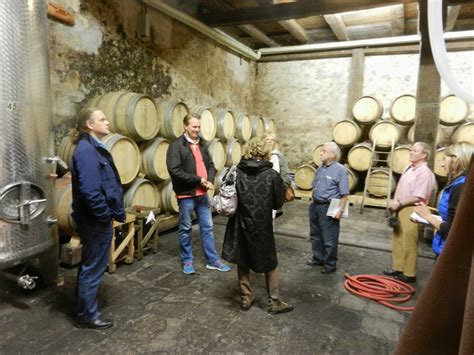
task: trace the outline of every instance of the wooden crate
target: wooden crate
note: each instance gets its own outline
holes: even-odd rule
[[[127,212],[126,217],[126,221],[123,223],[115,221],[113,223],[113,234],[111,244],[109,251],[109,255],[108,272],[111,273],[115,272],[117,262],[123,261],[128,264],[133,263],[134,259],[135,247],[134,243],[135,227],[136,216]],[[119,245],[116,245],[116,228],[120,226],[125,226],[127,230],[125,238],[121,241]],[[126,252],[122,253],[127,249]]]

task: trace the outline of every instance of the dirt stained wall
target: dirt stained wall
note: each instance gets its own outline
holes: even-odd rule
[[[189,106],[197,104],[208,106],[212,108],[227,108],[237,111],[252,113],[255,78],[255,64],[224,50],[211,40],[182,24],[151,8],[146,9],[150,25],[149,36],[143,38],[136,32],[142,7],[139,2],[134,0],[59,0],[57,3],[63,6],[75,16],[76,25],[69,27],[54,21],[49,21],[50,47],[50,59],[53,111],[57,145],[69,128],[73,126],[75,114],[94,96],[112,91],[124,90],[146,94],[156,98],[171,98],[183,101]]]

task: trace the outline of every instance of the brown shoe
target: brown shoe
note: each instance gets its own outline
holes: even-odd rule
[[[252,307],[256,300],[256,298],[254,297],[249,301],[241,301],[241,304],[240,309],[243,311],[247,311]]]
[[[268,313],[273,314],[284,313],[289,312],[293,310],[293,306],[282,301],[278,299],[269,299],[268,308]]]

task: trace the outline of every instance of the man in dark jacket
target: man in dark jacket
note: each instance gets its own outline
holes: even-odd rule
[[[76,224],[76,230],[81,238],[82,248],[82,256],[78,271],[76,295],[76,328],[102,329],[113,327],[113,320],[101,320],[97,301],[99,287],[108,262],[108,253],[112,237],[112,220],[125,221],[125,213],[123,205],[123,193],[119,176],[111,156],[100,140],[109,133],[109,122],[103,112],[96,108],[90,108],[80,112],[78,115],[76,128],[72,130],[70,135],[77,146],[73,155],[71,171],[72,175],[73,207],[72,216]]]
[[[219,259],[215,246],[212,216],[207,190],[214,188],[213,183],[215,175],[215,168],[207,148],[201,144],[199,136],[200,128],[200,116],[188,114],[183,118],[184,134],[171,143],[167,152],[167,166],[178,201],[179,207],[179,224],[180,256],[185,274],[194,274],[192,247],[192,213],[196,212],[200,228],[202,245],[207,262],[206,268],[226,272],[230,270],[229,266],[225,264]]]

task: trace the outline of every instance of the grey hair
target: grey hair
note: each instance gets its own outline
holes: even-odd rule
[[[426,160],[427,162],[430,158],[431,154],[431,146],[424,142],[416,142],[412,145],[418,145],[422,147],[423,151],[426,155]]]
[[[341,157],[341,150],[337,144],[335,142],[331,141],[329,142],[323,143],[323,145],[330,147],[330,151],[336,156],[336,160],[339,161]]]

